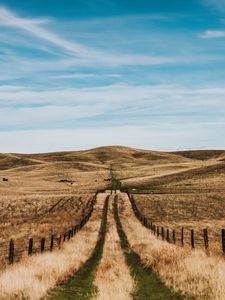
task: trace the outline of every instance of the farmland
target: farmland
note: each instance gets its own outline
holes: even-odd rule
[[[216,276],[212,286],[205,283],[210,278],[210,272],[193,275],[190,285],[173,276],[184,268],[181,264],[184,257],[192,261],[199,260],[203,264],[215,267],[215,272],[223,272],[223,263],[221,244],[221,229],[225,227],[224,207],[225,203],[225,151],[158,152],[115,146],[111,147],[102,147],[84,151],[35,154],[0,154],[0,228],[2,233],[0,238],[2,273],[0,277],[0,285],[3,291],[6,285],[13,297],[6,293],[6,299],[16,299],[19,290],[27,295],[27,299],[39,299],[48,293],[49,299],[67,299],[67,295],[73,290],[73,295],[79,298],[81,293],[87,293],[79,299],[97,298],[104,299],[109,292],[111,298],[115,297],[113,286],[120,286],[120,297],[130,299],[145,299],[151,295],[168,299],[206,299],[206,297],[222,300],[223,284],[216,297],[212,289],[221,283]],[[133,213],[126,193],[111,194],[109,190],[103,191],[112,185],[116,188],[121,186],[121,191],[128,191],[133,198],[141,214],[156,225],[170,230],[176,230],[177,244],[173,245],[159,240],[140,224]],[[90,210],[91,204],[97,190],[103,190],[97,194],[97,203],[88,223],[67,242],[57,246],[59,236],[63,236],[68,229],[81,222]],[[21,268],[26,273],[28,269],[32,272],[37,289],[35,295],[29,287],[29,282],[23,284],[18,288],[18,283],[5,283],[7,276],[14,277],[13,272],[20,272]],[[16,263],[8,269],[8,248],[10,239],[14,241]],[[51,235],[55,238],[54,251],[39,255],[41,238],[46,237],[45,250],[49,250]],[[206,227],[209,233],[210,259],[204,252],[202,232]],[[171,256],[174,250],[177,256],[176,269],[172,275],[164,264],[164,260],[174,267],[175,256]],[[34,238],[34,255],[31,259],[27,254],[29,238]],[[191,251],[190,236],[191,228],[195,233],[195,251]],[[193,289],[193,282],[201,282],[207,291],[203,294],[196,285]],[[180,247],[180,235],[183,227],[185,247]],[[49,271],[44,274],[45,254],[49,262]],[[79,255],[71,254],[73,247],[81,248]],[[155,255],[159,263],[155,264],[149,259]],[[142,269],[147,263],[154,272]],[[123,274],[127,275],[123,285],[121,280]],[[103,208],[107,198],[109,208]],[[190,276],[189,271],[185,269],[184,276]],[[78,283],[82,281],[84,286],[78,288]],[[67,285],[65,279],[71,278]],[[73,259],[68,261],[68,254]],[[164,257],[160,263],[160,256]],[[62,283],[66,283],[58,290]],[[107,289],[104,281],[107,280]]]
[[[77,162],[75,157],[74,162],[71,162],[71,158],[63,153],[54,158],[54,155],[34,158],[28,155],[2,154],[0,160],[0,193],[1,197],[0,204],[0,228],[1,232],[0,243],[2,249],[0,257],[3,263],[8,250],[8,245],[10,238],[14,239],[17,249],[28,245],[29,238],[34,238],[34,242],[38,244],[40,237],[48,237],[53,234],[60,234],[75,223],[80,221],[87,211],[89,204],[97,189],[107,186],[103,179],[108,176],[108,171],[106,167],[87,163]],[[3,182],[3,178],[8,180]]]
[[[98,189],[105,188],[111,183],[105,180],[112,176],[121,182],[122,188],[129,189],[133,193],[139,207],[147,217],[158,224],[173,227],[184,227],[188,229],[192,227],[200,230],[206,227],[210,229],[210,233],[218,239],[221,229],[224,224],[224,211],[220,208],[224,206],[225,156],[225,151],[187,151],[170,153],[151,151],[113,146],[115,147],[102,147],[85,151],[36,154],[1,154],[0,159],[0,214],[1,218],[0,227],[2,233],[0,239],[1,246],[11,238],[20,242],[27,241],[30,236],[39,237],[62,231],[75,222],[80,220],[84,214],[90,200]],[[9,181],[3,181],[4,177]]]

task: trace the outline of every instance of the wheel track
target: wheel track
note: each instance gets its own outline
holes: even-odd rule
[[[105,200],[104,205],[102,212],[102,217],[101,224],[96,245],[93,251],[92,256],[88,259],[84,265],[66,284],[62,285],[59,289],[52,293],[48,298],[50,300],[73,300],[71,299],[82,300],[89,299],[96,294],[96,289],[94,285],[94,280],[96,272],[102,256],[107,226],[107,217],[109,201],[109,196],[107,196]]]
[[[114,205],[114,216],[117,228],[121,243],[121,246],[124,252],[128,266],[130,267],[133,277],[135,277],[137,284],[137,288],[133,296],[133,300],[144,300],[148,299],[161,300],[192,300],[191,298],[181,295],[172,291],[163,284],[157,275],[143,265],[141,262],[140,256],[132,250],[129,243],[121,222],[120,219],[118,207],[118,196],[115,196]]]

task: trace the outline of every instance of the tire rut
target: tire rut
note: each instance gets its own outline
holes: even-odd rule
[[[106,230],[107,226],[107,219],[109,200],[109,196],[107,196],[105,200],[102,215],[102,219],[97,242],[91,257],[90,257],[79,271],[71,278],[69,280],[66,284],[62,285],[50,295],[47,299],[52,300],[73,300],[71,299],[82,300],[91,299],[96,292],[96,289],[94,285],[94,280],[97,269],[98,266],[102,257],[103,249],[105,241]]]
[[[187,297],[180,294],[172,291],[164,285],[156,274],[142,264],[139,255],[132,250],[130,246],[126,235],[123,229],[120,219],[118,209],[118,196],[115,196],[114,203],[114,216],[117,228],[118,233],[120,238],[121,246],[124,252],[126,259],[127,265],[130,267],[132,276],[136,279],[137,288],[133,296],[133,300],[144,300],[148,299],[157,300],[192,300],[192,298]]]

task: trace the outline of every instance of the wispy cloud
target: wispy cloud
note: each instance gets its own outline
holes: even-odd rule
[[[43,27],[40,20],[23,18],[18,16],[14,13],[7,9],[1,6],[0,11],[0,25],[7,26],[22,30],[30,34],[35,37],[46,41],[64,50],[69,54],[79,58],[80,62],[86,63],[105,64],[112,66],[125,65],[155,65],[176,63],[177,59],[174,57],[158,56],[154,56],[130,54],[124,54],[120,53],[116,54],[109,53],[99,49],[95,49],[91,47],[78,43],[74,41],[69,41],[59,36],[59,35],[48,30]]]
[[[225,36],[225,29],[224,31],[222,30],[208,30],[204,32],[201,36],[201,38],[207,39],[216,38],[224,38]]]
[[[209,6],[213,7],[221,11],[224,11],[225,9],[225,1],[223,0],[202,0],[202,3]]]
[[[99,17],[99,12],[90,17],[91,14],[71,20],[67,19],[68,9],[62,19],[56,19],[56,12],[52,9],[53,18],[42,19],[37,16],[30,18],[26,11],[20,14],[5,7],[0,7],[1,48],[0,53],[0,79],[3,84],[0,88],[0,151],[43,151],[91,147],[106,144],[126,144],[132,146],[158,149],[163,148],[221,147],[225,143],[220,137],[224,134],[225,90],[222,81],[224,70],[223,40],[208,42],[201,39],[220,38],[225,37],[225,30],[207,30],[196,38],[196,32],[202,31],[202,24],[199,30],[199,21],[191,15],[178,19],[172,16],[170,12],[153,15],[137,13],[123,16],[124,11],[122,7],[116,17],[108,8],[105,17]],[[92,3],[87,0],[83,0],[82,9],[89,5],[91,13],[98,10],[96,2],[105,4],[105,0],[97,0]],[[196,12],[196,16],[201,15],[209,29],[218,25],[218,20],[211,23],[208,13],[203,16],[202,11]],[[212,62],[215,73],[211,72]]]
[[[78,73],[74,74],[62,74],[58,75],[50,76],[51,79],[83,79],[100,78],[120,78],[123,76],[120,74],[105,74],[87,73]]]
[[[224,96],[225,98],[225,87],[209,88],[188,88],[173,86],[165,86],[161,85],[151,86],[117,85],[90,88],[67,89],[40,91],[28,90],[20,86],[6,87],[0,89],[0,116],[1,122],[0,131],[9,129],[14,130],[21,128],[27,128],[39,129],[43,126],[46,128],[58,128],[59,124],[64,127],[69,128],[77,127],[77,121],[81,120],[85,118],[83,125],[94,124],[101,124],[101,126],[105,126],[109,124],[116,126],[120,124],[127,125],[131,124],[138,125],[141,119],[141,124],[148,124],[153,120],[161,122],[167,118],[170,122],[177,122],[178,120],[195,124],[198,121],[207,122],[216,118],[218,122],[223,118],[225,111]]]
[[[1,6],[0,11],[0,25],[3,25],[12,27],[20,29],[30,33],[31,34],[37,37],[52,43],[58,46],[59,47],[72,52],[75,54],[85,53],[87,52],[87,48],[79,44],[74,42],[72,43],[47,30],[40,26],[43,22],[39,20],[34,19],[30,19],[18,17],[18,16],[9,10]]]
[[[104,145],[125,145],[138,148],[157,150],[198,149],[224,149],[225,145],[224,140],[220,138],[223,136],[225,123],[221,122],[193,123],[194,122],[185,123],[181,121],[180,123],[168,122],[156,122],[148,125],[122,126],[121,125],[96,128],[57,129],[53,130],[26,130],[10,131],[0,132],[0,152],[7,152],[21,152],[26,153],[37,152],[58,151],[86,149]]]

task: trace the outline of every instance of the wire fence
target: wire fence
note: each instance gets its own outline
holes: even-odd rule
[[[176,229],[172,229],[165,226],[156,225],[143,215],[139,209],[134,199],[133,195],[131,195],[129,191],[126,191],[132,207],[134,213],[138,220],[157,237],[170,243],[176,244],[182,246],[189,245],[191,249],[195,249],[197,244],[201,243],[205,250],[209,256],[210,248],[209,233],[207,228],[205,228],[200,231],[196,231],[193,229],[187,229],[183,227]],[[221,229],[220,242],[220,253],[222,249],[222,254],[225,254],[225,229]],[[218,246],[218,243],[214,239],[210,242]]]
[[[72,226],[63,232],[59,232],[48,236],[36,237],[30,237],[27,241],[24,241],[24,238],[16,240],[12,239],[7,243],[1,244],[1,255],[0,262],[1,266],[4,266],[18,262],[24,257],[33,255],[39,253],[43,253],[47,251],[53,252],[53,250],[60,249],[62,244],[67,241],[68,241],[78,233],[88,221],[92,214],[98,193],[106,191],[104,190],[98,190],[88,204],[88,207],[85,214],[79,223]]]

